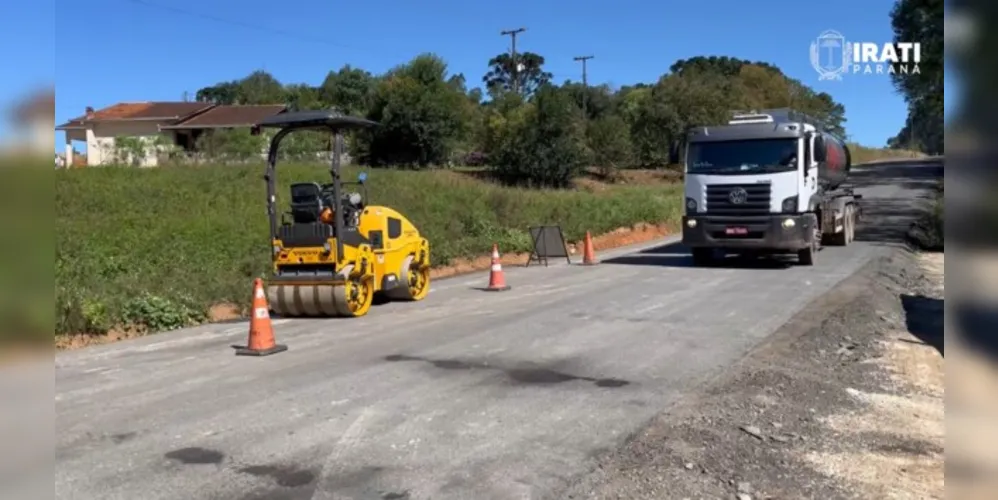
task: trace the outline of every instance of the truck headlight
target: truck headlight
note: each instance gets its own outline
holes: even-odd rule
[[[685,205],[686,209],[688,213],[696,213],[697,211],[697,201],[691,198],[686,198]]]
[[[323,244],[323,249],[325,254],[327,254],[331,253],[332,248],[330,243],[328,241]]]
[[[782,212],[787,213],[796,213],[798,210],[798,196],[794,195],[783,200],[782,203]]]

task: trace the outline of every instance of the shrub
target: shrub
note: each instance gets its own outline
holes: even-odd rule
[[[500,135],[497,151],[490,159],[497,177],[508,184],[560,188],[569,186],[572,180],[581,173],[585,165],[585,147],[580,118],[576,112],[569,95],[560,89],[550,86],[544,86],[537,93],[533,102],[523,109],[522,116],[508,122]]]
[[[607,115],[591,122],[586,129],[587,141],[593,164],[599,167],[601,175],[609,180],[613,179],[618,169],[628,167],[632,162],[633,146],[631,140],[627,123],[618,115]]]

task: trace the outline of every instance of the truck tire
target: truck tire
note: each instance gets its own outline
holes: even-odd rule
[[[847,246],[850,241],[849,236],[851,205],[846,205],[844,209],[842,220],[842,231],[837,233],[834,232],[834,226],[831,228],[833,232],[825,238],[829,245],[838,246]]]
[[[814,266],[814,259],[815,251],[814,244],[805,249],[798,250],[798,261],[800,265],[807,266]]]
[[[815,254],[817,253],[821,235],[820,231],[816,226],[815,229],[811,244],[806,248],[797,251],[799,264],[805,266],[813,266],[815,261]]]
[[[857,216],[856,215],[856,206],[852,204],[847,205],[846,220],[846,245],[850,244],[855,241],[855,229]]]
[[[707,267],[712,265],[714,261],[714,257],[713,250],[708,248],[694,248],[692,251],[692,259],[694,267]]]

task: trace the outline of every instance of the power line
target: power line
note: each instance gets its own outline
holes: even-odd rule
[[[227,24],[269,33],[296,39],[312,43],[322,44],[337,48],[363,51],[366,49],[341,44],[325,39],[311,36],[297,32],[289,31],[220,17],[161,4],[148,2],[141,0],[123,0],[129,3],[155,9],[169,11],[177,14],[195,17],[223,24]]]
[[[320,44],[341,49],[346,49],[373,54],[385,52],[361,47],[352,46],[294,31],[284,30],[263,25],[250,23],[184,9],[173,6],[139,0],[120,0],[134,5],[171,12],[175,14],[197,18],[208,21],[235,26],[247,29],[254,30],[310,43]],[[516,45],[516,35],[525,31],[525,27],[514,30],[504,31],[500,34],[512,36],[512,50],[514,63],[513,72],[516,77],[513,82],[514,88],[518,88],[518,71]],[[412,54],[404,56],[398,52],[399,57],[408,57]]]
[[[500,33],[503,36],[511,36],[512,67],[513,79],[513,91],[518,94],[519,88],[519,66],[517,61],[516,40],[516,36],[520,33],[525,32],[526,28],[521,27],[513,30],[505,30]]]

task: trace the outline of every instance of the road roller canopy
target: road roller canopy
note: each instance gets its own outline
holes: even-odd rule
[[[291,128],[336,129],[334,130],[365,128],[379,125],[378,123],[367,119],[345,115],[334,110],[307,110],[282,113],[268,117],[257,123],[257,127],[264,128]]]

